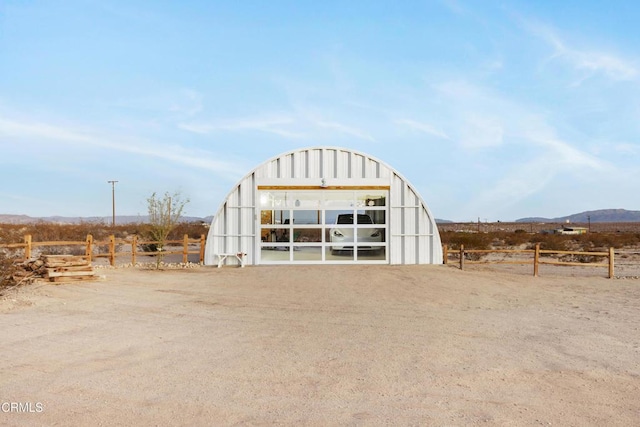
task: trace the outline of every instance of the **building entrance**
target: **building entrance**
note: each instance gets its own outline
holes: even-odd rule
[[[380,264],[389,263],[388,248],[388,202],[389,190],[384,188],[332,189],[258,188],[258,202],[260,209],[259,221],[260,237],[259,264],[318,263],[373,263]]]

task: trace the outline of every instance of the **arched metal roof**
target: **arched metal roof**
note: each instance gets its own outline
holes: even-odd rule
[[[319,189],[365,186],[377,186],[389,188],[389,263],[394,264],[442,264],[442,247],[435,219],[415,188],[398,172],[386,163],[369,155],[350,149],[335,147],[310,147],[289,151],[267,160],[245,175],[229,193],[219,208],[211,223],[205,251],[205,264],[217,264],[216,254],[242,252],[246,253],[246,264],[257,264],[260,239],[259,209],[257,199],[258,187],[280,186],[294,186]]]

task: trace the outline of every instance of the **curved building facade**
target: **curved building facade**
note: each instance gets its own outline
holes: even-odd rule
[[[244,253],[245,265],[272,264],[315,264],[319,263],[340,264],[356,263],[387,264],[442,264],[442,246],[435,219],[415,188],[396,171],[385,163],[366,154],[348,149],[332,147],[311,147],[284,153],[265,162],[246,175],[229,193],[212,220],[205,249],[205,265],[218,264],[218,255]],[[226,257],[225,264],[238,263],[236,257]]]

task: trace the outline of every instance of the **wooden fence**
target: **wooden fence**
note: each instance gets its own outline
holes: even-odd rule
[[[536,244],[535,249],[522,250],[504,249],[489,249],[485,250],[473,249],[465,249],[463,244],[458,250],[450,250],[447,245],[443,245],[443,260],[444,264],[448,264],[450,255],[457,256],[461,271],[465,264],[533,264],[533,275],[538,276],[540,264],[548,264],[561,266],[604,267],[608,268],[608,278],[614,278],[614,265],[615,255],[614,248],[610,248],[607,252],[588,252],[572,251],[550,250],[541,250],[539,244]],[[489,254],[492,253],[503,253],[508,255],[519,254],[526,254],[530,256],[529,259],[490,260],[473,260],[471,254]],[[568,255],[588,257],[589,261],[595,257],[601,257],[608,258],[608,263],[586,262],[564,261],[554,259],[546,259],[542,257],[546,255]]]
[[[24,243],[0,244],[0,248],[5,248],[17,250],[24,249],[24,259],[30,259],[33,248],[38,247],[65,246],[79,246],[84,248],[84,255],[90,263],[93,258],[108,258],[110,265],[114,266],[116,258],[127,256],[131,258],[131,263],[135,265],[137,256],[161,256],[175,254],[181,254],[183,263],[188,263],[188,255],[193,254],[198,254],[200,263],[204,263],[205,235],[201,235],[199,239],[191,239],[185,234],[182,240],[171,240],[165,241],[165,245],[182,245],[181,250],[171,251],[167,250],[157,251],[140,251],[137,247],[142,246],[158,245],[159,241],[152,241],[138,240],[138,236],[133,236],[131,240],[117,239],[112,235],[105,241],[94,241],[93,236],[88,234],[84,241],[50,241],[34,242],[31,235],[24,235]],[[189,244],[199,244],[198,250],[189,251]],[[118,250],[118,246],[123,246],[130,247],[129,251]],[[105,248],[105,251],[101,253],[101,248]]]

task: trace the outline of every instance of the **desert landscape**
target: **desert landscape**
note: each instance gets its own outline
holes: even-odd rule
[[[219,269],[210,267],[156,270],[143,267],[96,267],[100,280],[56,285],[36,283],[8,292],[0,301],[3,371],[1,424],[11,425],[275,425],[464,425],[485,423],[495,425],[634,425],[640,417],[640,280],[607,279],[595,273],[585,277],[578,269],[557,267],[536,278],[518,271],[480,266],[463,271],[451,266],[359,266],[269,266]]]

